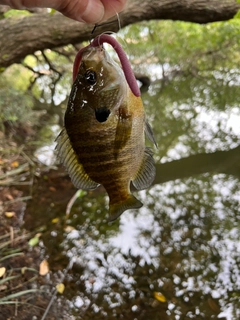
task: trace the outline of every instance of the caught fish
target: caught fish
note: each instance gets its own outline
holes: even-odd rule
[[[77,188],[87,190],[94,189],[100,185],[104,185],[109,197],[109,207],[110,221],[116,220],[126,209],[139,209],[143,204],[131,194],[130,189],[131,181],[137,190],[146,189],[151,185],[155,176],[155,166],[151,149],[145,146],[145,131],[152,142],[155,143],[151,128],[146,121],[144,110],[138,86],[128,60],[123,50],[115,39],[107,35],[102,35],[95,38],[90,45],[80,50],[75,61],[73,75],[74,80],[65,115],[64,128],[57,138],[57,149],[59,158],[66,168],[71,178],[72,182]],[[118,54],[122,67],[111,58],[103,46],[104,41],[111,44]]]

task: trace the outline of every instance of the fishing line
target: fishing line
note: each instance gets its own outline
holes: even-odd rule
[[[77,54],[75,58],[73,69],[73,81],[75,81],[81,61],[82,57],[82,53],[84,50],[85,52],[88,47],[94,46],[92,47],[96,47],[98,46],[103,48],[103,44],[106,43],[110,45],[114,50],[120,60],[122,68],[123,68],[125,74],[126,80],[130,78],[130,82],[129,84],[132,90],[134,87],[133,91],[136,96],[140,96],[140,92],[133,83],[137,80],[135,80],[135,75],[133,81],[133,73],[130,64],[126,55],[121,47],[122,46],[118,44],[117,40],[113,41],[110,39],[106,40],[104,36],[115,35],[116,38],[121,39],[125,47],[129,47],[126,41],[115,32],[108,30],[110,31],[105,31],[91,40],[89,45],[81,49]],[[93,29],[91,32],[92,37],[94,33],[97,28],[100,27],[113,24],[116,20],[113,21],[107,22],[106,22],[99,24],[95,24]],[[119,32],[121,29],[121,24],[119,15],[115,10],[115,13],[117,17],[118,26]],[[131,75],[127,75],[129,72],[126,72],[126,69],[130,70],[130,74]],[[128,66],[125,69],[123,66],[123,64]],[[103,37],[106,41],[100,39]],[[96,39],[97,41],[97,46],[96,43]],[[130,84],[131,82],[133,85]]]
[[[93,35],[95,31],[98,27],[101,27],[106,25],[110,25],[114,23],[115,21],[114,19],[114,21],[102,23],[103,24],[95,24],[93,30],[91,31],[91,35]],[[111,31],[105,31],[108,32],[113,32]]]
[[[113,23],[116,21],[114,20],[115,21],[105,22],[101,24],[96,23],[94,26],[93,30],[92,30],[91,34],[92,36],[97,28],[102,26],[114,24]],[[122,30],[121,29],[121,24],[119,15],[114,8],[113,6],[113,9],[115,12],[117,18],[118,24],[118,31]],[[111,32],[110,30],[109,32]]]
[[[130,63],[127,56],[119,42],[114,38],[106,34],[102,34],[94,38],[94,39],[90,45],[90,46],[94,47],[98,47],[102,45],[103,43],[107,43],[111,45],[114,49],[117,54],[121,64],[126,80],[127,81],[130,88],[133,93],[137,97],[141,95],[140,90],[138,86]]]

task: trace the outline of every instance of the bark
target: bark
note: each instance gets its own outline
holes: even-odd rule
[[[58,13],[52,14],[35,14],[19,18],[14,17],[0,20],[0,67],[5,68],[14,63],[18,63],[28,55],[33,53],[38,50],[43,50],[47,48],[52,49],[69,44],[75,44],[80,43],[85,40],[89,41],[91,38],[92,25],[88,25],[74,21],[65,17]],[[227,20],[232,18],[240,8],[240,4],[238,4],[233,0],[133,0],[129,0],[128,5],[120,15],[120,22],[122,27],[145,20],[158,19],[166,19],[187,21],[199,23],[204,23]],[[108,30],[115,32],[119,31],[119,24],[116,17],[109,20],[114,22],[110,25],[104,25],[96,29],[94,36]]]
[[[157,172],[156,177],[154,183],[158,184],[173,180],[186,178],[206,173],[222,173],[230,175],[240,179],[240,144],[238,147],[231,149],[227,151],[218,151],[211,153],[203,153],[194,155],[169,162],[161,164],[156,164]]]

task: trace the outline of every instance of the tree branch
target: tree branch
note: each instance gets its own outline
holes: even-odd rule
[[[169,162],[161,164],[156,164],[157,174],[154,183],[157,184],[162,183],[173,180],[178,179],[188,178],[188,177],[206,173],[223,173],[227,174],[232,175],[240,179],[240,145],[235,148],[227,151],[218,151],[211,153],[203,153],[194,155]]]
[[[38,50],[43,50],[47,48],[52,49],[69,44],[75,44],[90,40],[93,26],[74,21],[65,17],[58,13],[52,14],[34,14],[30,16],[8,18],[0,20],[0,67],[5,68],[14,63],[19,63],[26,55],[31,54]],[[121,27],[144,20],[158,19],[166,19],[187,21],[199,23],[204,23],[227,20],[232,18],[240,8],[240,4],[238,4],[233,0],[181,0],[177,1],[173,0],[131,0],[126,8],[120,15]],[[96,29],[94,36],[110,29],[114,32],[118,31],[119,26],[116,17],[108,21],[112,21],[111,28],[107,25],[102,25]]]

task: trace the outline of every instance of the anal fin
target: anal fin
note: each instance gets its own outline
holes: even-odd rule
[[[76,188],[81,189],[87,190],[94,189],[99,186],[99,184],[95,182],[88,176],[83,167],[79,162],[78,158],[72,147],[67,133],[65,127],[60,133],[56,139],[57,144],[56,148],[57,152],[57,155],[65,167],[68,172],[72,182],[75,186]]]

